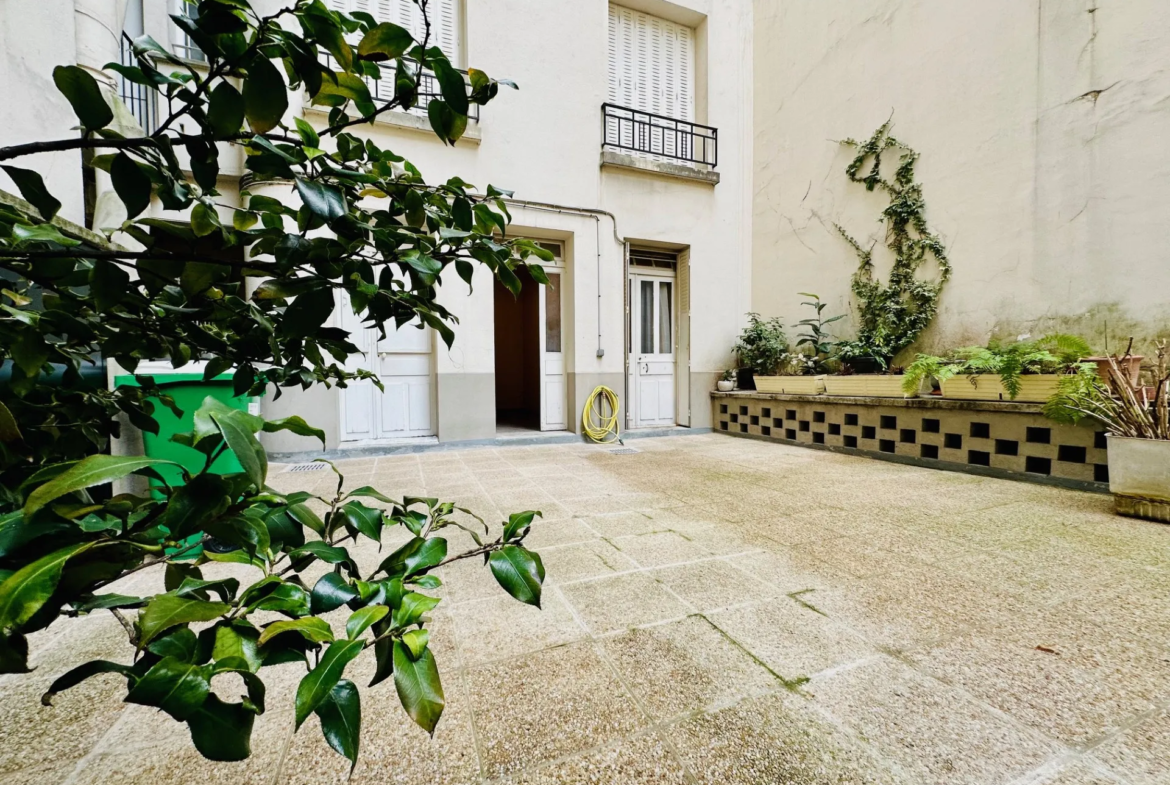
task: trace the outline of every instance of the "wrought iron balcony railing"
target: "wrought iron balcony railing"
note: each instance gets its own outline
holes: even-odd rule
[[[716,167],[718,160],[717,129],[707,126],[607,103],[603,103],[603,148],[655,158]]]
[[[151,134],[158,125],[158,110],[155,98],[155,93],[144,85],[138,84],[118,75],[117,80],[119,97],[136,119],[147,135]],[[127,66],[137,66],[138,63],[133,51],[133,41],[124,31],[120,40],[120,63]]]
[[[433,100],[442,98],[441,88],[433,72],[425,68],[419,76],[417,101],[414,107],[407,111],[412,114],[426,116],[429,104]],[[374,79],[370,77],[363,77],[368,87],[372,99],[377,103],[386,103],[394,98],[394,82],[393,65],[383,68],[382,79]],[[332,70],[338,71],[340,67],[335,58],[323,50],[320,54],[322,63]],[[479,121],[479,104],[469,104],[468,121]],[[470,84],[466,72],[462,72],[469,93],[470,95]]]

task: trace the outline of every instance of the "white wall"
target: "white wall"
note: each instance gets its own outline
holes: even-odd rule
[[[1170,5],[1162,0],[982,0],[864,0],[796,3],[756,1],[755,160],[753,309],[794,322],[800,318],[798,291],[818,292],[836,313],[849,308],[849,281],[857,259],[832,226],[839,221],[859,238],[878,238],[876,218],[887,201],[848,181],[843,170],[854,154],[832,140],[867,137],[893,113],[893,133],[922,154],[917,175],[924,188],[928,220],[945,241],[954,267],[935,324],[916,348],[933,349],[1055,329],[1079,332],[1102,348],[1133,334],[1148,354],[1152,336],[1170,334],[1170,267],[1165,236],[1170,214],[1170,158],[1163,149],[1170,134]]]

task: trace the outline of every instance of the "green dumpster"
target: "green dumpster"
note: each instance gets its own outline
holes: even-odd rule
[[[210,396],[235,409],[246,411],[258,400],[251,397],[234,395],[231,375],[226,373],[205,381],[200,373],[157,373],[144,374],[153,376],[159,387],[172,396],[177,406],[183,413],[182,418],[177,418],[170,409],[155,401],[154,418],[160,425],[158,435],[143,432],[145,456],[175,461],[193,474],[202,471],[206,457],[197,450],[170,440],[173,434],[193,431],[193,415],[206,397]],[[211,469],[222,474],[241,472],[242,468],[233,453],[225,450],[213,463]],[[173,485],[182,484],[181,472],[177,467],[161,466],[156,469]],[[137,385],[133,375],[117,375],[114,386]],[[158,480],[152,480],[152,484],[158,484]]]

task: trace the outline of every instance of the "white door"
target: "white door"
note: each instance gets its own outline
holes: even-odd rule
[[[540,287],[539,301],[541,377],[542,382],[541,399],[541,431],[567,429],[564,347],[564,335],[562,327],[562,312],[564,269],[557,267],[546,267],[545,271],[549,281],[548,285]]]
[[[631,317],[630,388],[633,392],[634,427],[675,425],[675,343],[676,337],[675,316],[674,277],[636,274],[630,277]]]
[[[349,332],[352,341],[365,355],[352,355],[346,363],[347,370],[367,369],[377,373],[384,389],[380,390],[369,380],[350,383],[341,394],[341,442],[373,442],[390,439],[434,435],[432,407],[432,335],[430,329],[419,329],[413,322],[394,332],[388,324],[386,339],[379,340],[377,330],[366,327],[352,310],[347,296],[343,295],[340,302],[341,327]]]

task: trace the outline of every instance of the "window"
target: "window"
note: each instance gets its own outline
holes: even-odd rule
[[[694,113],[694,31],[686,26],[616,5],[609,5],[609,62],[608,101],[613,104],[678,120],[692,121]]]
[[[545,335],[546,341],[545,352],[561,353],[561,337],[562,333],[561,322],[561,274],[557,272],[545,271],[549,282],[544,288],[546,303]]]
[[[389,22],[407,29],[421,43],[426,32],[422,12],[413,0],[327,0],[327,5],[333,10],[347,13],[358,12],[368,13],[379,22]],[[428,13],[431,25],[431,37],[428,46],[438,46],[456,67],[462,67],[461,0],[429,0]]]
[[[198,62],[206,62],[206,56],[186,32],[176,26],[171,26],[174,35],[173,48],[176,55],[186,60]],[[173,0],[172,4],[176,13],[186,16],[191,19],[197,19],[199,14],[197,6],[193,0]]]

